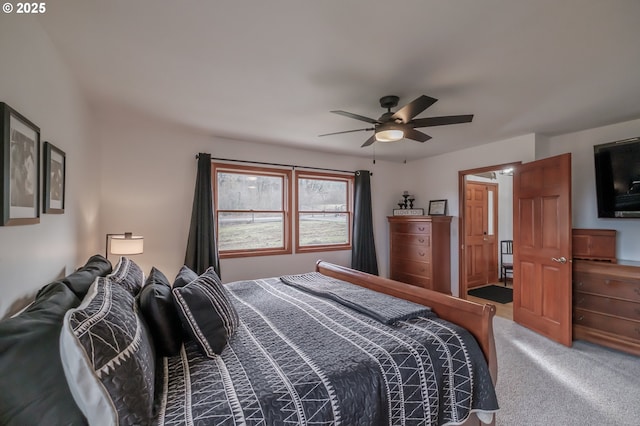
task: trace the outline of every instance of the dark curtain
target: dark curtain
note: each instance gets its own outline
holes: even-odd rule
[[[351,268],[376,275],[378,275],[378,268],[373,229],[370,176],[370,172],[366,170],[360,170],[355,173],[354,204],[353,238],[352,251],[352,259]]]
[[[193,206],[185,260],[185,265],[200,275],[212,266],[220,277],[220,268],[218,251],[216,243],[216,232],[213,218],[211,160],[211,154],[200,153],[198,157],[197,174]]]

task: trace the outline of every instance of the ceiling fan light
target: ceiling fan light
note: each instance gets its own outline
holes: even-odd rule
[[[397,129],[388,129],[386,130],[378,131],[375,135],[376,141],[381,142],[393,142],[398,141],[404,138],[404,134],[403,130]]]

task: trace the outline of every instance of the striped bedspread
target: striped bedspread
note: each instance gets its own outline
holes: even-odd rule
[[[193,342],[187,342],[178,356],[164,359],[158,385],[157,424],[244,425],[439,425],[461,423],[474,411],[489,417],[497,408],[495,393],[483,355],[474,339],[466,330],[438,318],[428,311],[425,316],[387,325],[333,301],[285,284],[277,278],[227,284],[242,325],[219,357],[212,359],[202,356]]]

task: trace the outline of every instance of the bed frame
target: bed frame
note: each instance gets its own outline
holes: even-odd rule
[[[380,292],[428,306],[441,318],[461,326],[471,332],[478,342],[487,361],[492,379],[495,385],[497,378],[497,359],[493,328],[493,318],[496,312],[495,306],[491,304],[480,304],[423,288],[376,276],[320,260],[316,264],[316,271],[328,276],[349,282]]]

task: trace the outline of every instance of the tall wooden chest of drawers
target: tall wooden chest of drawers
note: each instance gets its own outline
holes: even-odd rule
[[[389,216],[388,220],[390,229],[390,278],[395,280],[438,291],[443,293],[450,294],[450,230],[451,216]]]
[[[573,269],[573,331],[574,339],[582,339],[634,354],[640,355],[640,262],[619,261],[614,263],[580,260],[574,260]]]

